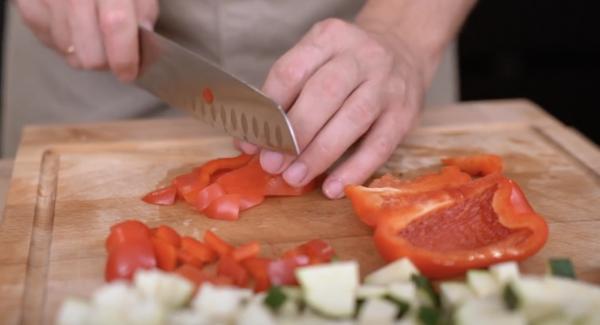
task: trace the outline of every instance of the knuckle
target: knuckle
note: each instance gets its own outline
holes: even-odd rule
[[[332,75],[323,76],[316,86],[319,92],[324,96],[331,98],[337,98],[341,97],[345,95],[345,90],[344,83],[347,81],[338,74],[330,74]]]
[[[349,28],[349,24],[343,20],[338,18],[329,18],[315,24],[313,30],[313,35],[317,41],[326,42],[331,41],[335,37],[341,33],[345,32]]]
[[[273,69],[273,73],[278,82],[285,86],[292,86],[297,84],[301,82],[305,76],[306,73],[301,62],[297,62],[281,60],[274,64]]]
[[[355,103],[349,106],[347,115],[350,123],[355,126],[362,128],[362,126],[368,126],[375,119],[375,115],[377,111],[374,106],[376,105],[368,102],[364,100]]]
[[[115,9],[107,11],[100,16],[100,23],[101,27],[104,32],[116,32],[122,30],[128,23],[129,17],[126,11],[121,9]]]
[[[106,61],[101,58],[86,56],[85,56],[80,59],[81,63],[81,65],[84,69],[91,70],[95,70],[102,69],[106,67]]]
[[[380,136],[374,140],[371,147],[376,157],[384,159],[388,157],[392,154],[395,149],[395,145],[393,144],[391,136]]]
[[[314,140],[314,145],[310,145],[314,148],[312,153],[314,157],[318,157],[317,161],[328,161],[332,160],[337,152],[337,145],[335,139],[331,138],[327,140],[319,137]]]
[[[370,60],[376,60],[385,64],[391,64],[393,61],[393,55],[389,49],[379,42],[373,39],[369,39],[363,43],[361,50],[362,57],[370,58]]]

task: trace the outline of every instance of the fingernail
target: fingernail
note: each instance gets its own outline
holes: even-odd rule
[[[284,172],[283,176],[284,180],[289,184],[293,186],[299,186],[306,176],[308,171],[307,167],[304,163],[300,162],[295,162]]]
[[[118,77],[121,82],[129,83],[135,80],[137,72],[135,68],[125,68],[118,72]]]
[[[240,144],[240,148],[244,153],[249,154],[254,154],[257,152],[258,148],[256,145],[250,143],[244,142],[246,141],[241,141]]]
[[[262,166],[264,170],[270,173],[274,174],[278,173],[283,166],[284,158],[282,154],[274,151],[263,150],[260,155],[260,161]]]
[[[140,21],[139,25],[140,24],[143,27],[151,31],[155,30],[154,29],[154,27],[153,23],[152,23],[148,21]]]
[[[333,180],[329,180],[324,184],[323,189],[324,193],[328,198],[333,199],[341,198],[343,195],[343,185],[340,181],[336,179],[331,179]]]

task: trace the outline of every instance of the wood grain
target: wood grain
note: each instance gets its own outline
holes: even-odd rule
[[[5,198],[7,193],[11,176],[13,163],[12,159],[0,159],[0,222],[2,221],[2,217],[4,209]]]
[[[28,128],[25,132],[15,163],[3,221],[0,230],[0,324],[50,322],[63,298],[69,295],[88,296],[92,290],[102,284],[105,259],[103,243],[111,224],[129,218],[141,219],[150,225],[169,224],[184,234],[199,236],[209,228],[235,244],[257,239],[264,243],[266,255],[272,256],[300,242],[317,237],[329,240],[342,258],[354,258],[360,261],[363,275],[384,264],[371,242],[371,230],[359,222],[346,199],[329,201],[318,190],[301,198],[270,198],[263,204],[245,212],[238,222],[227,222],[208,219],[196,213],[184,204],[168,207],[158,207],[141,203],[140,196],[176,175],[212,158],[235,154],[229,137],[199,127],[198,122],[186,119],[176,119]],[[600,226],[600,177],[598,148],[527,101],[498,101],[469,103],[427,111],[421,117],[421,126],[409,135],[387,163],[377,173],[392,172],[408,176],[439,167],[439,157],[488,151],[502,155],[506,162],[508,175],[520,184],[536,210],[545,217],[550,225],[550,238],[544,249],[521,265],[525,272],[544,273],[546,259],[555,256],[567,256],[573,258],[578,273],[583,279],[600,283],[600,242],[596,234]]]

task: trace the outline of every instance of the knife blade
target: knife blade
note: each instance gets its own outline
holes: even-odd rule
[[[159,98],[170,106],[186,111],[198,119],[233,136],[269,149],[298,155],[300,151],[293,129],[282,107],[254,87],[226,72],[205,58],[167,38],[140,26],[140,72],[136,84]]]

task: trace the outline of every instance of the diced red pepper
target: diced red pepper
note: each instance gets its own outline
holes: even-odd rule
[[[222,256],[229,255],[233,251],[234,247],[222,239],[217,235],[213,232],[207,229],[204,236],[204,241],[213,251],[217,252],[218,255],[222,257]]]
[[[257,241],[254,241],[247,243],[235,248],[232,253],[231,255],[235,261],[240,262],[246,259],[258,256],[260,252],[260,245]]]
[[[178,233],[172,228],[166,225],[160,225],[160,226],[154,229],[152,229],[152,236],[158,238],[159,238],[177,248],[179,248],[181,244],[181,239]]]
[[[220,275],[226,276],[232,279],[234,284],[241,287],[246,286],[248,281],[248,272],[237,262],[230,256],[226,255],[221,257],[218,263],[217,268],[217,274]]]
[[[250,274],[254,281],[254,292],[262,292],[267,290],[271,287],[269,276],[269,265],[271,262],[269,259],[257,257],[253,257],[242,260],[242,265]]]
[[[212,262],[216,260],[217,256],[216,252],[206,244],[203,243],[191,237],[183,237],[181,241],[181,250],[188,252],[193,256],[200,260],[200,261],[204,263],[208,263]]]
[[[167,242],[163,239],[158,237],[153,237],[152,241],[155,257],[156,255],[157,266],[161,269],[165,271],[174,271],[177,267],[178,256],[176,247],[171,244]]]

